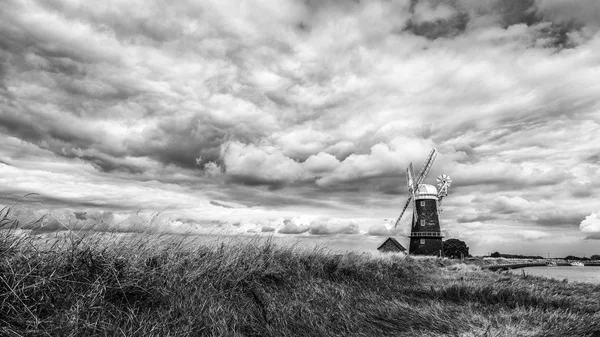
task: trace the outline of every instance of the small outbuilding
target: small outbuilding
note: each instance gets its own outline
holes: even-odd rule
[[[388,237],[377,249],[378,251],[383,252],[405,252],[406,250],[396,239],[392,237]]]

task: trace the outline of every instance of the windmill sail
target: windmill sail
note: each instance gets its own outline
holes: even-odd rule
[[[451,184],[452,183],[452,179],[447,175],[445,174],[441,174],[437,179],[438,194],[438,198],[441,198],[447,195],[447,191]]]
[[[429,171],[437,154],[436,150],[434,147],[429,154],[422,167],[420,171],[418,176],[415,176],[412,161],[409,165],[407,169],[407,185],[410,193],[408,198],[404,206],[402,211],[396,221],[394,227],[396,227],[400,221],[403,215],[410,204],[414,199],[414,193],[418,187],[418,185],[422,183]]]
[[[409,195],[408,199],[407,199],[402,211],[397,219],[395,223],[394,228],[397,226],[401,219],[404,213],[408,207],[412,200],[412,196]]]
[[[402,211],[397,219],[395,223],[394,228],[397,226],[401,219],[404,213],[410,204],[413,199],[415,189],[417,188],[413,167],[411,162],[407,168],[407,185],[410,193],[408,198],[404,206]]]
[[[417,184],[421,184],[427,175],[437,155],[437,153],[435,148],[433,148],[429,154],[421,169],[418,176],[417,177]]]
[[[418,186],[417,185],[417,181],[416,181],[412,163],[410,163],[407,169],[407,183],[409,190],[411,193],[411,195],[415,193],[414,192]]]

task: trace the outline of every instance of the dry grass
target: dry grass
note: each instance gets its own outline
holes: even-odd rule
[[[333,254],[320,249],[312,250],[278,246],[269,240],[256,238],[241,242],[186,243],[184,236],[175,237],[142,235],[97,235],[67,232],[62,235],[47,237],[43,245],[32,238],[16,234],[17,226],[4,210],[0,232],[0,335],[5,336],[600,336],[600,286],[564,283],[540,278],[498,274],[479,270],[474,266],[454,265],[443,259],[417,259],[395,255],[381,257],[364,254]]]

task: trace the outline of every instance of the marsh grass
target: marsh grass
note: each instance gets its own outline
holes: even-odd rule
[[[296,246],[277,246],[271,239],[258,237],[243,240],[196,242],[185,236],[80,232],[62,232],[33,237],[21,233],[6,209],[1,219],[3,227],[0,237],[0,335],[5,336],[600,336],[600,287],[591,285],[563,283],[540,278],[498,274],[481,270],[477,267],[453,264],[450,260],[414,258],[401,255],[335,254],[324,249],[303,249]]]

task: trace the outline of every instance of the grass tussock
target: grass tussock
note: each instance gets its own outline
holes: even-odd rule
[[[97,235],[68,232],[39,239],[21,234],[4,210],[0,232],[0,335],[7,336],[600,336],[600,290],[598,286],[564,283],[538,278],[503,275],[451,264],[441,259],[417,259],[397,255],[379,256],[352,253],[334,254],[321,249],[310,250],[276,245],[269,239],[192,244],[184,237],[137,235]]]

